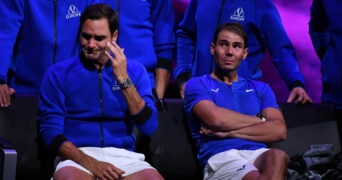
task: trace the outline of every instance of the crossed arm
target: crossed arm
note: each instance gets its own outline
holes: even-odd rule
[[[206,100],[202,100],[197,103],[193,108],[193,113],[201,119],[203,123],[200,133],[207,135],[212,135],[218,138],[222,138],[231,137],[240,138],[266,143],[270,143],[278,141],[285,140],[287,132],[285,122],[282,114],[280,110],[275,108],[266,108],[260,113],[267,118],[266,122],[262,122],[260,118],[254,116],[242,114],[238,112],[216,106],[213,102]]]

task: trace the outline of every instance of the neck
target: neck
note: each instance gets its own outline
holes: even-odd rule
[[[88,70],[89,69],[94,69],[94,68],[99,70],[104,68],[106,66],[107,62],[107,60],[99,60],[89,59],[85,57],[83,53],[81,53],[80,56],[80,58],[82,62]]]
[[[222,72],[215,70],[215,71],[211,73],[211,77],[213,77],[215,79],[223,82],[230,85],[233,83],[231,82],[237,82],[238,80],[238,74],[235,72]]]
[[[97,70],[98,69],[99,70],[104,68],[105,67],[105,63],[101,62],[95,62],[94,64]]]

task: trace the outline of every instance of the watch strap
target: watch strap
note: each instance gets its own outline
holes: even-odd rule
[[[125,80],[121,83],[120,84],[120,88],[122,89],[126,89],[133,85],[133,84],[130,78],[128,78],[124,79]]]

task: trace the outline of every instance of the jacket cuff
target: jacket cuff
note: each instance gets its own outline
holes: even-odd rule
[[[0,79],[0,85],[6,84],[6,82],[5,81]]]
[[[56,152],[58,155],[58,151],[62,143],[63,143],[68,140],[67,139],[63,134],[62,134],[60,134],[56,136],[53,141],[50,147],[52,151],[52,152]]]
[[[290,84],[289,89],[291,89],[291,90],[296,87],[303,87],[301,88],[305,89],[305,86],[301,81],[298,80],[294,81],[294,82]]]
[[[190,72],[186,72],[181,74],[176,78],[176,83],[177,83],[179,87],[184,83],[190,79],[191,77],[191,73]]]
[[[173,69],[172,68],[172,61],[165,58],[158,58],[158,60],[157,67],[159,68],[163,68],[169,70]]]
[[[137,125],[140,125],[144,123],[151,117],[152,113],[152,109],[148,106],[145,104],[144,108],[137,114],[133,115],[132,117],[134,121]]]

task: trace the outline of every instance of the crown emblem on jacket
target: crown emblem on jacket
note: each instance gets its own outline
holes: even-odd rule
[[[245,17],[244,15],[244,11],[243,8],[239,7],[239,9],[238,7],[230,17],[230,20],[240,21],[244,21]]]
[[[76,17],[81,16],[81,13],[78,9],[74,4],[71,4],[68,9],[68,12],[66,16],[66,19],[68,19]]]

